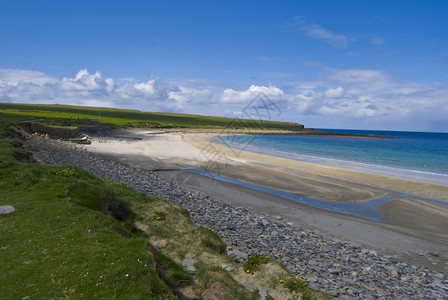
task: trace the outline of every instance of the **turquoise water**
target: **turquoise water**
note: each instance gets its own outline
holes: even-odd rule
[[[392,139],[370,139],[327,137],[267,135],[257,136],[234,136],[220,137],[221,142],[237,149],[243,149],[282,157],[334,166],[411,179],[448,185],[448,133],[401,132],[395,131],[373,131],[351,130],[319,129],[330,132],[392,137]]]

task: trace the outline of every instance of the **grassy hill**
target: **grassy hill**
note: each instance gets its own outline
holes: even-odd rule
[[[42,165],[32,161],[26,141],[8,127],[10,123],[19,122],[31,116],[59,121],[63,121],[68,115],[92,118],[98,109],[54,106],[0,104],[0,205],[12,205],[16,211],[8,214],[0,214],[0,294],[3,299],[174,299],[186,295],[198,298],[205,293],[218,293],[219,299],[259,299],[260,295],[241,286],[241,281],[257,282],[283,298],[325,298],[325,295],[311,291],[303,280],[291,277],[281,265],[264,257],[255,255],[244,265],[236,263],[225,254],[225,245],[215,233],[208,229],[195,226],[188,217],[188,212],[163,200],[138,193],[123,185],[100,179],[82,169],[69,166]],[[152,114],[129,111],[102,109],[111,126],[127,125],[131,120],[136,124]],[[188,256],[195,259],[196,275],[191,275],[185,272],[178,260]],[[186,115],[181,123],[182,116],[172,115],[170,121],[178,120],[180,124],[189,124],[195,117]],[[160,249],[154,246],[154,241],[162,241],[165,246]],[[170,114],[160,114],[160,123],[168,118]],[[206,126],[205,117],[197,117],[202,122],[200,126]],[[222,265],[232,266],[233,272],[223,269]]]
[[[113,127],[138,127],[149,128],[156,127],[193,128],[221,129],[238,128],[257,129],[280,130],[300,130],[304,127],[299,124],[294,123],[271,121],[265,121],[246,119],[235,119],[219,117],[169,113],[147,112],[143,112],[135,110],[129,110],[106,108],[59,105],[16,104],[10,103],[0,103],[0,116],[2,115],[14,117],[23,121],[39,119],[40,121],[53,126],[77,126],[89,124],[101,124]]]

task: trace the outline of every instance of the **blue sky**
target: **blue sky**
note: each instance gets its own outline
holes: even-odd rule
[[[130,108],[146,111],[165,111],[236,117],[244,117],[244,108],[262,92],[280,111],[272,119],[298,122],[312,128],[334,128],[448,131],[448,40],[447,27],[448,1],[229,1],[42,1],[0,0],[0,101],[23,103],[52,103]]]

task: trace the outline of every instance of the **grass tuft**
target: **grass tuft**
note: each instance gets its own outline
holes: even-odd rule
[[[303,278],[299,278],[297,275],[296,277],[292,277],[287,280],[284,282],[284,286],[289,289],[290,292],[303,292],[308,285],[308,284]]]
[[[244,263],[243,268],[246,273],[248,273],[252,274],[257,271],[258,271],[261,265],[263,264],[267,264],[270,260],[270,259],[263,255],[256,254],[252,256]]]

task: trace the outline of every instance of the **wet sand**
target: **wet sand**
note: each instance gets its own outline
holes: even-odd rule
[[[357,243],[380,251],[385,254],[396,255],[410,262],[428,266],[439,271],[448,273],[448,185],[439,185],[321,165],[317,163],[304,162],[234,149],[222,144],[210,143],[215,134],[197,133],[168,133],[142,131],[131,133],[122,133],[114,137],[102,138],[85,147],[89,150],[111,157],[127,164],[136,164],[143,168],[157,170],[163,176],[195,188],[199,188],[209,195],[239,206],[250,206],[260,213],[272,215],[279,215],[298,225],[317,230],[334,238]],[[379,217],[380,222],[297,203],[266,191],[253,189],[178,169],[178,166],[204,170],[240,181],[301,197],[323,201],[335,207],[348,204],[361,207],[379,199],[388,198],[377,206],[373,205],[373,210]],[[423,197],[439,200],[434,202]]]

